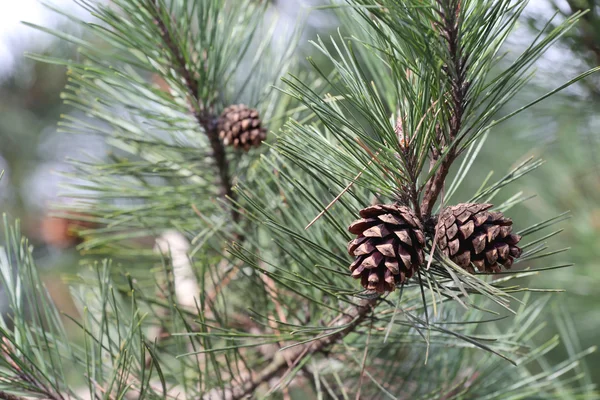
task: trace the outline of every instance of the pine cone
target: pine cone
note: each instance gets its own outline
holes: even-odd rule
[[[396,285],[407,281],[424,261],[423,248],[425,244],[425,238],[422,224],[412,211],[405,206],[380,204],[368,207],[360,211],[361,218],[353,222],[348,228],[351,233],[359,236],[348,243],[348,253],[357,259],[349,266],[355,279],[361,278],[361,283],[366,289],[375,290],[380,293],[395,290]]]
[[[506,268],[510,268],[515,258],[519,258],[522,252],[517,245],[521,238],[520,236],[512,233],[512,220],[506,217],[500,212],[486,211],[494,205],[489,204],[463,203],[455,206],[446,207],[440,215],[436,228],[437,242],[438,249],[458,265],[470,272],[475,273],[474,266],[481,272],[500,272],[500,264]]]
[[[219,119],[218,125],[219,136],[225,145],[231,145],[236,148],[242,148],[247,151],[253,146],[259,146],[266,137],[266,130],[261,125],[261,121],[257,110],[250,108],[242,104],[237,105],[232,105],[224,109]]]

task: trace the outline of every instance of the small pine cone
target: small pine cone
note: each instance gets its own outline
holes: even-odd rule
[[[361,279],[361,284],[367,289],[383,293],[387,291],[394,291],[397,284],[403,283],[413,276],[415,272],[424,260],[423,248],[425,244],[425,238],[421,222],[409,208],[393,204],[389,205],[378,204],[366,208],[360,211],[361,218],[353,222],[348,228],[350,232],[358,236],[348,243],[348,253],[356,259],[350,266],[352,277]]]
[[[512,233],[512,220],[506,217],[500,212],[492,212],[488,211],[493,205],[489,204],[463,203],[455,206],[446,207],[440,215],[436,228],[437,244],[439,250],[457,264],[471,273],[475,272],[473,265],[479,272],[500,272],[500,264],[509,269],[515,258],[521,257],[522,251],[517,245],[521,238],[520,236]]]
[[[237,105],[232,105],[224,109],[219,119],[218,124],[219,137],[225,145],[231,145],[236,148],[242,148],[247,151],[254,146],[259,146],[266,137],[266,131],[261,125],[261,121],[257,110],[250,108],[242,104]]]

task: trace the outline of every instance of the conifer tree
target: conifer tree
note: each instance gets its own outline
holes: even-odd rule
[[[0,270],[13,312],[1,325],[0,398],[145,398],[226,399],[261,398],[403,399],[598,398],[594,388],[586,384],[581,359],[594,349],[576,349],[568,337],[548,339],[542,330],[550,298],[520,284],[522,278],[569,265],[531,264],[534,259],[548,260],[547,241],[561,231],[552,228],[565,214],[527,227],[510,218],[512,209],[527,198],[510,192],[510,183],[542,165],[540,160],[529,159],[513,166],[499,181],[484,180],[476,193],[462,193],[460,187],[493,127],[596,71],[591,69],[529,104],[498,114],[529,79],[531,64],[581,17],[576,13],[535,40],[511,65],[498,69],[503,44],[526,5],[526,1],[418,0],[351,0],[333,4],[342,28],[336,36],[311,42],[321,57],[306,64],[294,57],[295,35],[284,36],[289,42],[278,46],[273,6],[270,2],[226,0],[115,0],[108,3],[78,0],[96,19],[91,22],[79,21],[87,33],[84,38],[48,31],[78,46],[78,57],[69,61],[34,55],[37,60],[66,65],[69,81],[63,97],[78,113],[64,115],[60,128],[74,134],[100,135],[113,150],[105,158],[74,162],[81,182],[67,194],[79,201],[66,213],[94,224],[81,231],[81,274],[70,282],[81,315],[63,317],[45,293],[26,240],[6,221],[6,246],[0,254]],[[561,364],[551,365],[544,355],[566,342],[571,352]],[[74,340],[65,332],[64,317],[79,327],[80,340]]]

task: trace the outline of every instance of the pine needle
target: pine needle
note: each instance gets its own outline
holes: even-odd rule
[[[375,153],[375,154],[367,164],[353,179],[330,203],[326,206],[324,210],[319,213],[304,229],[307,230],[333,206],[341,197],[344,193],[348,191],[377,157],[379,153],[379,151]]]

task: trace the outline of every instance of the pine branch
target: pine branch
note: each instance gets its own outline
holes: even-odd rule
[[[403,160],[407,167],[408,184],[404,185],[403,188],[407,198],[405,202],[411,205],[416,214],[420,216],[421,212],[419,201],[419,193],[417,187],[419,171],[418,163],[416,159],[416,155],[412,148],[413,143],[404,136],[404,130],[402,116],[399,115],[396,122],[395,131],[400,147],[399,155]]]
[[[189,106],[198,123],[203,129],[209,140],[215,162],[217,167],[220,180],[222,194],[233,204],[235,201],[235,195],[232,189],[232,183],[229,171],[229,165],[224,146],[218,136],[217,121],[217,117],[210,112],[206,107],[200,105],[200,99],[198,96],[198,81],[194,79],[181,50],[172,34],[169,30],[164,18],[159,0],[150,0],[151,4],[149,10],[160,32],[162,40],[173,59],[175,69],[180,75],[184,79],[187,90]],[[232,207],[232,217],[234,222],[238,221],[240,216],[238,211]]]
[[[582,45],[591,53],[592,61],[592,66],[600,65],[600,40],[598,34],[598,23],[599,19],[596,13],[595,2],[586,2],[583,4],[580,2],[572,0],[566,0],[571,10],[571,16],[580,14],[582,15],[579,28],[580,33],[579,38]],[[600,97],[600,89],[592,82],[587,83],[587,85],[594,97]]]
[[[461,0],[439,0],[441,19],[440,34],[447,43],[450,65],[446,66],[445,70],[450,86],[450,111],[447,122],[448,128],[447,135],[444,135],[444,128],[438,124],[437,139],[443,150],[444,146],[450,146],[435,173],[426,184],[421,207],[422,215],[425,219],[429,217],[441,191],[451,166],[458,154],[458,141],[455,141],[461,128],[462,118],[466,104],[466,97],[469,85],[466,79],[466,61],[462,55],[459,40],[459,16],[461,5]],[[434,169],[442,155],[438,150],[434,149],[431,156],[430,170]]]
[[[89,62],[100,71],[96,77],[86,65],[73,66],[86,96],[74,91],[71,98],[87,111],[95,94],[110,106],[97,111],[97,119],[129,127],[139,120],[151,122],[155,132],[187,130],[193,143],[199,127],[208,136],[219,177],[205,176],[205,154],[198,158],[195,147],[173,146],[181,142],[146,142],[144,129],[120,128],[116,137],[126,150],[137,155],[137,148],[127,149],[130,142],[156,148],[140,167],[132,161],[105,169],[114,174],[93,190],[111,189],[101,199],[133,196],[143,201],[126,212],[103,200],[100,216],[115,225],[115,212],[155,232],[167,225],[194,236],[194,249],[185,250],[200,286],[187,291],[200,295],[183,308],[173,259],[169,297],[154,296],[147,262],[140,262],[142,282],[135,279],[137,262],[127,265],[128,289],[120,296],[113,296],[113,268],[107,263],[92,281],[75,291],[78,305],[88,310],[77,323],[87,337],[86,346],[67,360],[57,350],[70,349],[68,339],[51,337],[48,361],[38,357],[51,375],[47,381],[65,382],[56,360],[102,373],[86,375],[91,388],[117,397],[164,398],[179,391],[189,398],[234,400],[253,396],[260,385],[276,380],[269,393],[286,388],[310,359],[324,359],[326,364],[310,373],[318,393],[333,373],[344,397],[360,378],[359,394],[370,398],[390,391],[425,398],[455,395],[483,398],[571,393],[565,386],[577,355],[555,370],[524,367],[524,357],[533,363],[552,345],[532,346],[530,326],[545,304],[520,309],[508,331],[482,331],[480,313],[496,304],[507,309],[519,300],[511,294],[523,289],[506,282],[524,275],[516,274],[488,281],[435,257],[401,292],[397,306],[378,299],[351,301],[357,287],[347,274],[348,258],[341,249],[347,240],[347,223],[374,193],[386,198],[404,189],[408,203],[420,214],[431,214],[453,161],[463,152],[459,141],[477,140],[495,111],[521,84],[510,85],[537,50],[488,86],[484,80],[496,48],[494,32],[508,31],[513,19],[501,19],[512,10],[508,0],[487,4],[457,0],[434,0],[423,7],[422,1],[359,0],[375,12],[374,3],[382,4],[380,16],[390,30],[365,13],[364,24],[372,24],[375,45],[367,49],[387,80],[367,78],[350,45],[318,42],[318,48],[333,61],[339,77],[341,98],[321,96],[311,76],[290,80],[290,93],[310,114],[292,118],[274,148],[258,161],[227,157],[216,128],[220,100],[232,86],[223,77],[254,41],[252,33],[240,41],[238,32],[255,32],[235,16],[256,22],[256,16],[238,12],[236,1],[169,2],[165,0],[114,0],[103,15],[107,22],[113,22],[112,3],[123,6],[122,19],[114,18],[118,50],[147,49],[145,69],[155,73],[157,64],[163,77],[177,88],[178,96],[149,96],[139,103],[140,95],[115,103],[135,111],[131,118],[113,119],[117,107],[111,101],[147,88],[134,77],[116,77],[100,62],[105,54],[92,52]],[[213,207],[208,200],[210,214],[196,210],[201,223],[185,223],[201,184],[207,193],[228,196],[234,205],[229,162],[233,171],[252,169],[236,194],[248,218],[246,247],[233,246],[231,254],[241,262],[229,272],[220,267],[232,261],[218,251],[223,242],[215,240],[227,221],[211,221]],[[400,101],[406,117],[409,142],[401,141],[399,150],[388,124],[389,111]],[[303,230],[305,216],[316,214],[335,189],[343,190],[325,210],[317,227]],[[208,67],[197,68],[191,48],[217,49]],[[164,326],[171,334],[166,342],[150,344],[145,326]],[[490,187],[483,183],[482,197],[490,196],[523,173],[519,170]],[[198,180],[181,182],[178,166],[197,163]],[[26,339],[47,336],[43,324],[17,330]],[[486,98],[491,112],[479,115],[467,105]],[[166,176],[161,198],[146,178]],[[116,176],[132,178],[135,186],[112,188]],[[431,159],[429,180],[416,184],[429,155]],[[382,63],[375,49],[390,47],[389,63]],[[351,354],[368,348],[368,365]],[[526,253],[530,258],[545,249],[539,241]],[[366,131],[349,110],[375,128]],[[423,365],[420,345],[427,345],[427,365]],[[466,75],[467,56],[478,63]],[[276,344],[298,341],[274,354]],[[520,365],[516,369],[504,362],[510,355]],[[490,378],[500,374],[508,376],[500,385]],[[28,353],[38,355],[37,343],[27,346]],[[467,350],[475,346],[499,357]],[[136,248],[127,251],[128,256],[144,254]],[[467,381],[476,365],[478,379]],[[182,201],[172,194],[193,193]],[[427,315],[432,307],[436,318],[433,324]],[[55,393],[70,393],[57,383]],[[406,72],[428,72],[408,78]],[[258,318],[251,321],[246,311],[251,310]],[[411,179],[404,187],[398,176]],[[228,50],[228,43],[244,43]],[[239,218],[240,211],[232,210],[234,220]],[[440,43],[429,43],[437,35]],[[350,303],[342,311],[340,302]]]
[[[448,174],[451,166],[456,156],[454,151],[450,151],[441,162],[440,166],[432,178],[428,182],[424,191],[424,196],[421,205],[421,215],[424,220],[428,219],[431,216],[432,210],[443,187],[446,177]],[[433,155],[430,164],[430,170],[434,168],[439,159],[439,155]]]
[[[0,391],[0,399],[3,400],[26,400],[25,398],[20,396],[14,395],[7,393],[4,391]]]
[[[277,353],[271,363],[244,383],[238,386],[226,388],[222,392],[215,390],[204,396],[202,400],[210,400],[220,398],[231,400],[239,400],[253,393],[254,390],[263,383],[283,373],[289,368],[296,366],[305,358],[320,352],[341,340],[356,329],[368,316],[371,311],[376,305],[378,298],[368,300],[364,298],[359,305],[351,307],[349,310],[334,319],[334,323],[339,326],[347,326],[336,334],[327,336],[308,343],[302,346],[297,346],[292,348],[291,352],[285,354],[281,352]],[[288,367],[288,359],[294,360],[292,367]]]
[[[586,12],[586,13],[581,16],[584,23],[581,27],[581,39],[583,43],[594,56],[596,64],[600,64],[600,46],[595,29],[597,29],[597,20],[595,12],[594,4],[589,4],[587,1],[584,7],[580,2],[572,0],[566,0],[571,10],[573,15]]]

